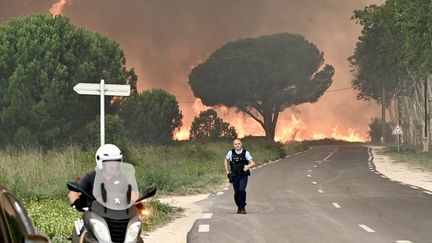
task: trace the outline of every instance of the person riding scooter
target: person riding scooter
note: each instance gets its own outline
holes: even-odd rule
[[[116,161],[122,162],[123,156],[121,150],[116,146],[112,144],[105,144],[100,147],[96,152],[95,158],[96,160],[97,168],[102,169],[105,162],[109,162]],[[88,207],[91,203],[87,197],[82,196],[82,193],[72,191],[68,194],[68,198],[72,206],[81,211],[84,208]],[[93,186],[95,179],[96,171],[94,170],[81,177],[78,181],[78,183],[89,195],[93,195]],[[107,171],[106,176],[110,178],[110,174],[115,177],[116,168],[112,168],[112,163],[105,163],[108,165],[106,169]],[[132,195],[132,200],[137,199],[139,195]]]
[[[117,242],[130,243],[142,242],[142,238],[140,237],[142,221],[147,220],[148,210],[144,204],[144,200],[153,196],[156,192],[156,188],[150,186],[144,190],[142,196],[138,199],[139,191],[135,176],[135,170],[133,165],[123,161],[123,157],[120,150],[115,145],[107,144],[100,147],[96,153],[96,159],[97,165],[94,171],[88,173],[77,182],[69,182],[67,185],[70,192],[68,196],[73,206],[78,210],[85,211],[81,219],[75,220],[75,228],[72,235],[72,243],[92,243],[96,242],[107,243]]]

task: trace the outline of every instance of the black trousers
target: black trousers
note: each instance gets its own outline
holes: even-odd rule
[[[248,175],[246,174],[239,174],[241,175],[236,175],[232,176],[232,181],[234,192],[234,198],[236,205],[240,208],[242,208],[246,206],[246,190],[248,179]]]

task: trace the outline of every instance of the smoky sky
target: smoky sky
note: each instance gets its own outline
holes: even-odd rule
[[[192,67],[203,61],[214,51],[222,46],[227,42],[246,37],[254,37],[281,32],[289,32],[303,35],[325,53],[326,63],[335,66],[336,72],[331,89],[351,87],[352,76],[347,59],[352,53],[361,29],[351,18],[353,11],[374,3],[381,4],[382,0],[125,0],[74,0],[66,5],[63,14],[71,18],[74,24],[99,32],[117,41],[125,52],[128,66],[134,67],[139,79],[137,87],[141,90],[152,88],[163,88],[176,95],[185,117],[183,122],[188,127],[196,113],[192,106],[195,99],[187,82],[188,75]],[[287,109],[281,117],[281,123],[293,113],[307,124],[308,134],[317,131],[327,133],[334,127],[353,128],[364,134],[367,130],[367,125],[372,117],[379,112],[376,104],[355,100],[356,92],[352,90],[343,91],[326,93],[317,103],[298,106],[295,110]],[[49,7],[57,1],[39,0],[0,0],[0,21],[4,22],[13,17],[36,13],[48,13]]]

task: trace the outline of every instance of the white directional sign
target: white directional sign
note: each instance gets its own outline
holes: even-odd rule
[[[72,88],[79,94],[86,95],[99,95],[101,94],[100,89],[100,84],[96,83],[80,83],[76,85]],[[104,94],[106,95],[113,96],[129,96],[130,94],[130,85],[109,84],[105,84],[105,90]]]
[[[392,134],[395,135],[399,135],[403,134],[402,128],[398,125],[393,129]]]
[[[79,83],[73,87],[74,91],[75,91],[79,94],[86,95],[100,95],[100,131],[101,145],[105,145],[105,122],[104,124],[105,116],[105,103],[104,99],[105,95],[114,96],[130,96],[130,85],[109,84],[105,84],[103,78],[99,84],[95,83]]]

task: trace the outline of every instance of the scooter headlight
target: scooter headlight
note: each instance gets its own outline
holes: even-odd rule
[[[129,227],[128,227],[125,239],[125,243],[129,243],[136,242],[136,240],[138,236],[140,230],[141,224],[141,222],[140,221],[132,223]]]
[[[91,225],[92,224],[95,236],[96,236],[99,242],[105,243],[109,243],[111,242],[110,233],[108,228],[104,222],[102,222],[99,220],[93,218],[91,219],[90,220]]]

